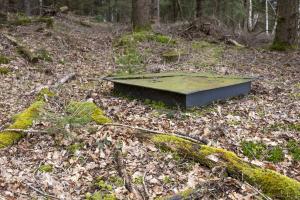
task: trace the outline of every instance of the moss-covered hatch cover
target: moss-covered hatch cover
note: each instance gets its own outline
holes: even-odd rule
[[[145,99],[151,99],[161,101],[170,104],[176,105],[180,104],[185,107],[198,106],[207,104],[217,100],[221,100],[240,95],[245,95],[250,91],[252,78],[247,78],[232,76],[224,76],[208,73],[198,73],[176,72],[171,72],[167,73],[160,73],[122,76],[106,77],[106,79],[115,83],[115,89],[123,94]]]

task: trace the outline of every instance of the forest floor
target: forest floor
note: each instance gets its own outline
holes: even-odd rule
[[[56,18],[54,28],[48,29],[40,24],[2,28],[0,34],[0,53],[10,58],[9,64],[1,64],[1,68],[9,68],[9,73],[0,74],[0,129],[7,127],[15,114],[22,111],[35,100],[35,96],[29,92],[43,85],[52,85],[67,74],[76,73],[76,78],[56,89],[57,96],[54,106],[62,108],[71,100],[82,101],[92,98],[114,122],[169,133],[183,133],[195,137],[204,137],[210,141],[210,145],[233,151],[241,157],[253,164],[274,170],[300,181],[300,56],[300,52],[274,52],[261,48],[239,48],[221,43],[212,43],[199,40],[189,41],[172,36],[177,45],[148,41],[138,42],[136,48],[142,54],[136,55],[134,51],[132,56],[139,67],[132,68],[121,48],[113,45],[124,31],[110,24],[94,23],[89,28],[67,18]],[[42,199],[48,194],[60,199],[84,199],[87,194],[96,192],[106,194],[114,193],[118,199],[136,199],[125,189],[122,179],[118,174],[115,153],[117,147],[121,146],[124,158],[126,172],[131,176],[133,183],[146,192],[150,199],[173,194],[200,185],[203,199],[260,199],[260,194],[246,183],[218,174],[218,170],[211,170],[192,161],[181,159],[176,155],[163,151],[148,142],[141,142],[135,136],[135,130],[125,128],[107,127],[91,124],[84,127],[80,127],[68,134],[59,129],[53,134],[31,133],[15,145],[0,151],[0,199]],[[161,71],[211,71],[221,74],[229,74],[258,77],[250,94],[246,97],[233,99],[201,108],[184,110],[168,107],[157,102],[144,102],[111,95],[112,84],[100,80],[101,77],[117,72],[122,74],[126,71],[151,70],[152,66],[159,67]],[[4,33],[19,39],[32,49],[48,52],[47,58],[35,64],[30,63],[17,53],[17,49],[4,37]],[[160,55],[168,49],[180,49],[188,54],[174,62],[166,63]],[[33,129],[45,130],[50,123],[42,119],[35,122]]]

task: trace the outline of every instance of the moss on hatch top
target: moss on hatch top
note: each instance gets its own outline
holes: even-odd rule
[[[14,119],[14,123],[7,128],[9,129],[26,129],[32,126],[34,120],[38,118],[40,110],[42,109],[45,103],[42,101],[37,101],[34,103],[28,108],[19,114],[16,115]],[[4,132],[0,132],[0,148],[6,147],[13,144],[15,142],[19,140],[22,136],[22,134],[18,132],[6,131],[2,131]]]
[[[107,118],[109,117],[104,116],[104,112],[95,104],[92,102],[81,102],[71,101],[67,108],[67,112],[69,113],[72,118],[73,123],[86,124],[92,121],[94,121],[98,124],[103,124],[111,122],[111,119]]]
[[[222,77],[213,77],[195,76],[183,75],[181,76],[172,76],[168,77],[168,76],[164,77],[154,76],[151,78],[142,78],[116,79],[112,81],[114,82],[121,83],[131,85],[144,87],[149,88],[162,90],[174,92],[182,94],[187,94],[192,93],[197,91],[201,91],[213,89],[228,86],[242,83],[250,81],[249,79],[240,78]]]

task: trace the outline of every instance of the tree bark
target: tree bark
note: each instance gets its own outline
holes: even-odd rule
[[[265,18],[266,30],[266,34],[269,35],[269,11],[268,0],[265,0]]]
[[[143,30],[147,30],[151,29],[150,16],[150,3],[152,3],[148,0],[132,0],[132,17],[133,29],[136,31]]]
[[[152,19],[155,23],[159,23],[160,21],[160,0],[152,0],[151,3],[151,15]]]
[[[24,0],[24,2],[25,14],[28,16],[32,15],[31,14],[31,5],[29,4],[31,4],[30,0]]]
[[[251,31],[252,31],[253,27],[253,7],[252,0],[249,0],[248,3],[248,30]]]
[[[203,4],[203,0],[196,0],[196,16],[197,18],[201,18],[203,15],[203,6],[202,8]]]
[[[285,49],[290,48],[297,47],[298,43],[297,36],[298,19],[299,13],[298,11],[299,7],[299,0],[278,0],[278,5],[277,9],[278,9],[277,25],[276,29],[275,38],[273,42],[273,47],[277,46],[279,48],[282,50],[287,50]]]

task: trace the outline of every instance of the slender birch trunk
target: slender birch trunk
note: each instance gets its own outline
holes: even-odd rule
[[[266,6],[265,11],[266,13],[265,12],[266,22],[266,34],[269,35],[269,13],[268,0],[265,1],[265,6]]]

